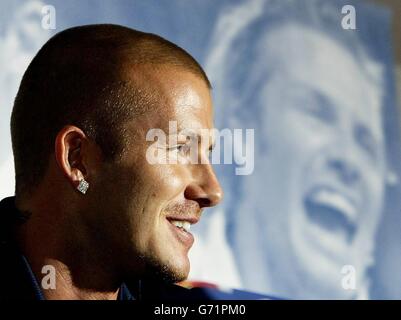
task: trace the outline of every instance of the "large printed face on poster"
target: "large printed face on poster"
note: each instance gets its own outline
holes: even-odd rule
[[[215,165],[225,193],[225,200],[219,208],[206,211],[200,225],[193,228],[197,240],[191,254],[191,279],[204,281],[291,298],[362,298],[371,296],[372,288],[380,288],[379,298],[399,297],[401,278],[396,281],[388,273],[401,263],[399,218],[394,216],[399,210],[397,199],[399,194],[397,156],[400,152],[398,126],[392,73],[390,19],[389,11],[363,1],[301,0],[228,0],[217,3],[213,0],[176,1],[162,2],[156,0],[107,2],[94,6],[92,1],[71,1],[68,6],[62,1],[54,0],[57,17],[57,30],[43,30],[41,24],[43,3],[39,1],[5,1],[0,7],[5,6],[8,18],[3,20],[0,45],[1,91],[0,127],[2,152],[0,158],[0,195],[5,196],[13,193],[12,157],[9,133],[9,116],[20,79],[29,61],[50,35],[71,26],[93,23],[112,22],[159,34],[185,48],[202,63],[212,83],[217,129],[254,129],[253,171],[248,175],[236,175],[234,165]],[[354,3],[356,10],[356,30],[342,28],[342,6]]]
[[[222,174],[228,199],[222,213],[225,217],[225,232],[239,279],[238,285],[251,290],[298,298],[362,298],[368,296],[369,282],[368,270],[373,264],[377,228],[383,214],[383,202],[389,169],[386,159],[386,134],[384,129],[385,95],[385,62],[374,57],[357,32],[345,31],[330,23],[330,19],[339,19],[339,6],[306,1],[299,7],[293,3],[269,1],[254,1],[246,6],[239,6],[222,16],[214,35],[214,45],[207,61],[208,73],[214,85],[217,104],[223,109],[218,125],[225,127],[255,128],[255,167],[251,176],[235,177],[232,172],[223,169]],[[353,290],[346,286],[348,273],[355,277]],[[213,250],[213,240],[219,235],[204,231],[210,239],[209,252]],[[265,14],[273,7],[268,4],[275,5],[274,14]],[[237,21],[239,16],[243,18],[241,27]],[[296,9],[301,17],[294,15]]]
[[[258,222],[255,226],[264,226],[256,233],[255,242],[265,249],[258,255],[265,260],[267,270],[287,270],[286,280],[293,278],[294,283],[310,278],[303,288],[304,294],[313,293],[318,286],[328,297],[342,296],[345,292],[341,286],[342,266],[351,265],[357,270],[358,282],[364,281],[366,269],[372,261],[375,233],[381,213],[385,173],[385,151],[381,112],[381,81],[367,72],[371,61],[366,61],[364,65],[344,47],[323,33],[297,25],[279,28],[266,37],[265,57],[266,61],[278,59],[279,68],[270,71],[269,78],[261,89],[256,102],[264,120],[259,129],[267,149],[258,156],[258,170],[261,174],[245,179],[245,190],[259,184],[262,188],[253,188],[249,198],[238,207],[239,212],[246,212]],[[286,57],[274,49],[269,52],[269,45],[280,39],[291,39],[292,48],[303,48],[304,54]],[[239,242],[247,241],[241,232],[237,233]],[[274,282],[283,280],[278,275],[269,280],[275,286]],[[269,252],[277,259],[271,261]],[[255,278],[255,286],[261,283]]]

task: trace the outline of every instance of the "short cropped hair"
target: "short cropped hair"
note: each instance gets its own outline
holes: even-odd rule
[[[153,96],[138,84],[122,80],[122,73],[126,63],[134,65],[150,64],[157,65],[172,65],[193,73],[205,81],[206,85],[211,88],[210,82],[202,68],[192,56],[180,47],[157,35],[142,32],[118,25],[101,24],[75,27],[63,31],[55,35],[41,48],[28,67],[22,79],[14,104],[11,120],[11,132],[15,166],[16,187],[15,191],[17,198],[22,195],[31,193],[40,182],[46,172],[50,156],[54,151],[54,143],[57,133],[67,124],[77,126],[100,146],[105,161],[113,161],[123,153],[125,140],[121,125],[156,102]]]

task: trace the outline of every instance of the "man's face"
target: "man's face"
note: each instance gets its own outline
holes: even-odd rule
[[[289,32],[302,38],[309,54],[298,58],[286,60],[269,78],[259,97],[259,105],[264,107],[264,128],[260,128],[261,139],[267,139],[267,150],[258,162],[255,170],[269,185],[260,196],[259,209],[262,221],[258,220],[263,229],[260,233],[262,245],[266,251],[276,286],[289,289],[284,295],[310,297],[343,297],[355,295],[355,291],[345,291],[341,285],[343,265],[355,266],[358,289],[363,285],[366,269],[370,262],[374,237],[380,213],[384,184],[384,145],[379,102],[380,98],[354,59],[348,52],[333,41],[307,30],[282,30],[277,32],[277,39],[285,40]],[[273,37],[269,43],[276,43]],[[296,287],[303,292],[296,292]],[[257,179],[255,175],[250,179]]]
[[[93,204],[97,209],[96,228],[107,237],[108,246],[104,250],[112,250],[111,255],[128,276],[138,276],[149,271],[153,277],[156,273],[170,281],[177,281],[185,279],[189,272],[188,252],[194,240],[192,234],[174,225],[172,221],[186,221],[192,224],[199,220],[203,208],[216,205],[220,200],[222,192],[208,159],[209,145],[202,144],[199,150],[199,157],[203,157],[204,164],[190,164],[183,161],[176,164],[151,164],[147,161],[146,152],[153,141],[146,141],[146,134],[151,129],[161,129],[168,135],[177,136],[177,144],[159,145],[170,155],[174,153],[180,159],[188,157],[187,138],[177,134],[183,129],[195,133],[202,129],[213,129],[212,103],[209,89],[203,80],[192,74],[172,67],[159,67],[156,71],[144,66],[141,71],[141,80],[148,93],[157,92],[158,104],[153,106],[146,113],[127,123],[125,128],[130,140],[120,161],[105,165],[95,183],[98,195]],[[177,121],[177,132],[169,132],[169,121]]]

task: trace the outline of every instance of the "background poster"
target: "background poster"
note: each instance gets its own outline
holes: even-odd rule
[[[401,298],[401,264],[400,155],[399,116],[396,98],[391,23],[398,18],[388,8],[366,1],[300,0],[236,0],[214,1],[210,0],[84,1],[17,1],[5,0],[0,3],[0,149],[0,197],[13,194],[14,180],[9,124],[13,100],[23,73],[33,56],[50,36],[70,26],[94,23],[116,23],[159,34],[185,48],[205,67],[213,86],[217,129],[254,129],[254,146],[253,169],[249,175],[236,175],[235,165],[215,165],[225,191],[225,200],[220,207],[206,212],[202,223],[194,228],[198,240],[191,254],[192,268],[190,279],[216,283],[223,287],[232,287],[292,298]],[[356,29],[344,29],[344,5],[352,5],[356,15]],[[49,13],[47,5],[55,9],[55,29],[43,28],[43,19]]]

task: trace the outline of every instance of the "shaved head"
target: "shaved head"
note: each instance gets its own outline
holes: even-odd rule
[[[144,113],[160,104],[160,94],[151,88],[142,77],[144,71],[158,72],[162,66],[170,66],[187,71],[199,77],[210,88],[210,83],[202,68],[191,55],[176,45],[156,35],[137,31],[123,26],[104,24],[77,27],[65,30],[57,34],[44,45],[32,61],[24,75],[16,98],[12,114],[11,129],[16,175],[16,196],[29,195],[40,182],[46,171],[50,155],[54,153],[54,142],[57,134],[66,124],[78,126],[85,134],[99,145],[105,161],[112,161],[122,154],[128,138],[124,135],[123,124],[140,114]]]

